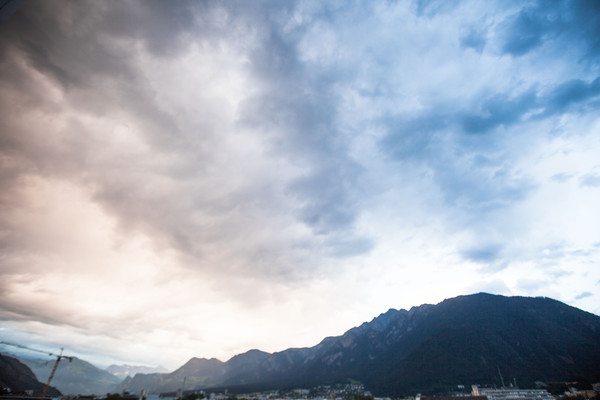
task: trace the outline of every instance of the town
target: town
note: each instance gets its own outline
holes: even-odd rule
[[[201,390],[181,391],[156,395],[147,395],[143,392],[138,395],[134,395],[130,393],[114,394],[99,397],[93,396],[79,396],[70,398],[69,400],[205,400],[560,400],[600,400],[600,383],[593,384],[591,390],[580,390],[568,384],[577,384],[577,382],[559,382],[566,389],[562,392],[554,390],[552,394],[547,388],[529,389],[521,389],[512,384],[507,387],[495,388],[472,385],[469,391],[464,385],[457,385],[456,390],[444,395],[424,395],[418,394],[397,399],[388,397],[375,397],[361,383],[322,385],[309,389],[278,390],[253,393],[234,394],[227,391],[215,392]],[[549,386],[539,381],[538,386]]]

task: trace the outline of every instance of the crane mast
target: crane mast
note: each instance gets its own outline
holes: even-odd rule
[[[29,347],[13,343],[2,341],[0,341],[0,344],[2,344],[19,348],[27,350],[41,353],[56,357],[56,360],[48,380],[43,389],[39,400],[44,400],[46,393],[55,374],[59,364],[62,359],[68,359],[70,363],[74,357],[68,356],[63,355],[63,347],[58,355],[51,352],[46,352],[41,350],[30,348]]]

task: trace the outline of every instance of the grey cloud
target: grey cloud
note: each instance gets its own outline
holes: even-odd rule
[[[575,174],[563,173],[560,173],[553,175],[549,178],[554,181],[562,183],[567,181],[573,177],[574,175]]]
[[[561,84],[550,93],[545,101],[546,113],[551,114],[564,112],[570,109],[571,106],[580,103],[591,100],[600,95],[600,77],[589,83],[579,79],[570,80]]]
[[[422,159],[424,155],[435,153],[436,148],[435,135],[437,131],[443,130],[450,124],[450,117],[442,113],[433,111],[430,113],[426,112],[414,118],[406,120],[399,118],[387,118],[381,122],[387,129],[389,133],[379,142],[380,146],[383,151],[393,158],[401,160],[418,160]]]
[[[463,48],[471,48],[479,53],[483,51],[487,41],[484,32],[477,30],[471,27],[468,31],[463,33],[460,38],[460,43]]]
[[[69,17],[81,21],[89,21],[102,16],[102,10],[84,2],[73,3],[55,2],[51,5],[46,3],[26,2],[17,15],[0,28],[4,32],[0,41],[5,50],[18,49],[26,55],[30,63],[43,74],[51,76],[67,88],[74,86],[88,85],[98,73],[104,73],[112,75],[128,74],[127,67],[116,58],[125,55],[112,52],[103,39],[92,32],[84,30],[76,33],[71,30]],[[56,16],[56,10],[63,10],[62,19]]]
[[[0,47],[6,50],[6,69],[20,71],[12,74],[17,78],[10,83],[15,87],[30,89],[22,92],[25,97],[40,89],[31,87],[32,78],[19,67],[18,58],[22,53],[32,66],[42,74],[53,78],[65,88],[65,103],[70,102],[71,107],[95,115],[101,115],[107,120],[128,118],[135,118],[146,123],[144,132],[147,138],[162,149],[186,146],[176,140],[177,124],[156,103],[148,85],[131,64],[132,50],[129,46],[133,45],[132,38],[118,35],[121,31],[104,26],[106,21],[111,21],[114,12],[129,22],[122,25],[131,28],[136,26],[131,20],[139,22],[139,26],[155,29],[155,24],[140,19],[149,12],[138,12],[131,2],[113,2],[111,7],[105,7],[98,2],[83,2],[26,3],[17,16],[1,27],[5,34],[0,36]],[[55,157],[43,148],[29,160],[53,158],[41,170],[49,168],[55,170],[66,160],[76,158],[85,163],[90,157],[79,153],[91,148],[85,137],[86,127],[74,127],[81,131],[79,136],[69,135],[66,145],[78,148],[68,150],[69,157],[63,155]],[[54,107],[48,102],[37,104],[38,108],[49,108]],[[34,94],[27,101],[31,103],[40,102]],[[126,44],[115,45],[115,40],[126,40]],[[69,165],[67,169],[78,171],[82,169]],[[177,47],[177,40],[172,40],[171,47]],[[33,143],[29,143],[29,151],[37,146]],[[27,140],[27,136],[18,140],[22,142]]]
[[[546,17],[535,12],[534,10],[526,8],[522,10],[508,21],[506,29],[506,37],[503,46],[503,51],[512,55],[519,56],[524,54],[541,45],[548,32],[550,24]]]
[[[574,248],[570,247],[565,243],[559,243],[551,244],[537,250],[542,254],[536,255],[538,259],[548,260],[552,261],[554,260],[584,258],[588,258],[597,252],[597,247],[593,246],[589,248]]]
[[[544,117],[562,114],[571,111],[585,110],[589,106],[594,106],[592,102],[600,93],[600,77],[588,83],[579,79],[572,80],[558,84],[549,91],[545,92],[531,88],[516,96],[511,96],[503,93],[477,99],[474,103],[469,112],[463,112],[461,118],[461,127],[465,133],[474,134],[486,134],[502,126],[509,127],[528,118],[538,119]],[[525,117],[531,112],[538,109],[544,112],[532,117]],[[470,111],[475,108],[476,112]]]
[[[595,60],[600,54],[600,11],[600,7],[595,0],[551,2],[539,0],[529,4],[514,14],[508,17],[500,27],[501,36],[503,41],[501,50],[506,54],[510,54],[514,56],[522,56],[552,40],[557,41],[560,45],[556,47],[555,51],[563,52],[566,47],[575,47],[582,55],[582,59]]]
[[[281,22],[275,20],[287,7],[272,7],[265,3],[223,9],[220,2],[161,2],[142,3],[135,2],[64,2],[23,8],[18,15],[2,27],[8,34],[0,42],[8,57],[1,59],[21,75],[15,86],[21,88],[32,79],[19,66],[19,57],[25,56],[33,68],[61,83],[65,103],[88,115],[130,124],[140,130],[145,145],[162,161],[133,158],[104,142],[99,134],[77,120],[68,121],[59,141],[53,141],[28,126],[7,127],[0,139],[3,153],[12,152],[19,165],[5,180],[14,183],[27,171],[61,177],[93,188],[93,200],[116,219],[120,229],[127,233],[141,231],[153,239],[157,248],[175,248],[192,268],[210,269],[213,273],[268,276],[273,279],[305,279],[319,264],[309,260],[321,254],[342,258],[368,253],[374,245],[372,240],[356,232],[353,225],[359,212],[361,167],[348,157],[333,122],[336,100],[324,78],[310,76],[296,57],[296,43],[284,34]],[[223,40],[240,39],[248,30],[254,30],[259,42],[239,49],[250,60],[247,66],[256,85],[265,88],[239,110],[238,128],[253,129],[266,148],[266,155],[301,167],[304,173],[295,179],[276,183],[286,187],[285,195],[297,202],[295,219],[310,228],[314,236],[297,245],[294,238],[270,238],[274,231],[277,236],[288,211],[278,194],[281,189],[264,176],[252,184],[257,190],[240,187],[219,194],[210,185],[218,180],[223,166],[216,163],[221,128],[214,112],[213,98],[195,105],[197,126],[177,118],[158,103],[151,84],[137,71],[130,46],[140,43],[155,57],[175,57],[195,42],[209,47],[213,36]],[[206,260],[218,243],[241,246],[223,264],[209,265]],[[3,246],[24,250],[17,231]],[[43,97],[35,107],[53,112],[51,102]],[[35,98],[39,88],[32,88],[25,94]],[[2,119],[1,125],[15,119]]]
[[[498,154],[495,138],[478,138],[482,136],[496,135],[499,128],[510,129],[519,123],[539,120],[572,111],[583,112],[593,106],[599,90],[597,79],[590,82],[573,80],[561,83],[544,91],[533,86],[515,95],[509,93],[479,94],[456,104],[440,104],[412,115],[382,118],[378,121],[388,133],[379,142],[380,149],[390,158],[401,162],[422,165],[430,169],[443,192],[447,203],[484,211],[503,207],[525,199],[536,187],[524,172],[513,170],[508,159]],[[566,179],[566,176],[557,176],[552,179]],[[460,157],[466,153],[470,157]]]
[[[513,103],[504,97],[483,101],[486,114],[492,110],[492,116],[486,119],[473,115],[466,117],[464,112],[456,111],[454,106],[441,106],[434,110],[427,110],[410,119],[389,119],[382,121],[389,134],[383,137],[379,144],[383,152],[394,160],[422,165],[433,173],[435,181],[443,191],[446,204],[472,211],[487,211],[505,206],[524,199],[534,188],[533,183],[523,174],[513,170],[508,160],[496,153],[494,140],[479,140],[478,135],[470,134],[476,131],[480,133],[491,130],[501,124],[514,124],[524,111],[520,108],[532,98],[532,94],[525,94]],[[463,125],[469,125],[470,131],[463,133],[462,129]]]
[[[287,193],[303,204],[298,211],[298,217],[318,234],[328,234],[335,232],[352,231],[352,225],[359,211],[357,204],[361,187],[360,181],[361,167],[347,156],[347,152],[334,121],[338,99],[331,89],[336,82],[330,80],[325,70],[324,76],[309,74],[298,58],[296,46],[278,24],[266,20],[266,42],[252,54],[254,73],[268,85],[268,90],[249,100],[242,110],[241,124],[261,132],[270,139],[267,143],[271,153],[300,165],[308,171],[289,184]],[[367,251],[371,246],[359,246],[354,249]],[[371,242],[366,237],[359,241]]]
[[[436,178],[445,195],[446,203],[462,208],[468,212],[474,213],[475,219],[477,214],[507,207],[514,203],[525,199],[535,188],[535,184],[530,181],[527,176],[522,176],[514,171],[505,161],[496,161],[491,165],[482,166],[475,160],[460,160],[454,163],[442,163],[436,164]]]
[[[561,14],[564,19],[561,24],[554,24],[554,29],[560,33],[565,35],[568,39],[574,39],[585,46],[585,53],[584,57],[589,60],[593,60],[600,56],[600,5],[597,1],[591,0],[584,0],[573,2],[563,2],[564,11]],[[540,1],[541,8],[546,2]]]
[[[338,166],[330,170],[316,171],[310,176],[304,177],[297,180],[290,186],[290,193],[299,197],[301,201],[308,203],[301,208],[302,219],[319,233],[327,233],[332,230],[343,229],[352,226],[356,216],[356,204],[349,192],[354,189],[348,185],[352,186],[355,180],[353,172],[349,172],[349,178],[341,175],[344,171],[340,171]]]
[[[116,114],[140,127],[146,144],[158,155],[171,156],[167,165],[133,159],[104,148],[102,142],[86,134],[87,126],[70,120],[66,125],[63,140],[54,147],[21,129],[3,125],[2,150],[19,157],[20,169],[5,178],[11,182],[27,171],[44,171],[94,186],[94,199],[117,217],[123,229],[140,229],[192,256],[194,260],[201,260],[209,246],[221,240],[241,241],[273,208],[285,213],[274,190],[265,196],[244,188],[206,198],[212,187],[201,179],[209,170],[218,178],[213,162],[222,129],[210,112],[213,98],[197,104],[196,111],[200,124],[192,126],[171,114],[155,100],[154,88],[133,67],[129,46],[138,40],[152,56],[163,58],[175,57],[193,44],[209,46],[213,37],[225,41],[252,32],[258,42],[235,49],[248,60],[247,69],[259,90],[238,111],[238,128],[251,129],[262,139],[269,157],[279,158],[303,171],[284,183],[284,195],[295,202],[294,219],[310,228],[314,237],[310,245],[325,253],[342,257],[370,252],[375,243],[354,227],[370,187],[364,182],[363,167],[348,154],[347,142],[335,120],[341,100],[336,86],[354,78],[360,66],[347,65],[314,70],[299,60],[297,42],[306,27],[286,30],[284,24],[294,10],[294,4],[276,5],[270,3],[236,4],[230,7],[217,2],[144,2],[112,2],[106,3],[86,2],[27,5],[2,27],[3,65],[14,68],[19,64],[13,59],[23,55],[35,70],[60,82],[65,90],[65,102],[90,115],[108,120]],[[516,94],[480,92],[472,98],[427,106],[418,113],[386,116],[374,121],[387,131],[379,147],[391,160],[417,165],[432,173],[435,184],[442,190],[445,203],[463,211],[470,222],[487,213],[526,198],[534,186],[523,172],[515,171],[493,137],[499,127],[509,128],[520,122],[537,106],[553,115],[586,105],[598,95],[598,79],[592,82],[573,80],[551,87],[545,93],[533,86]],[[547,35],[549,17],[522,12],[510,23],[525,36],[509,38],[507,50],[516,53],[537,47]],[[249,250],[247,256],[263,260],[265,273],[288,274],[291,268],[269,271],[268,262],[280,262],[278,251],[262,243],[257,251]],[[468,26],[460,39],[462,45],[480,51],[487,45],[483,30]],[[417,2],[417,14],[431,18],[454,9],[446,2]],[[387,48],[376,48],[381,83],[392,67]],[[465,252],[467,258],[483,261],[501,257],[488,249],[472,249]],[[190,191],[170,192],[167,186],[140,184],[158,176]],[[200,222],[189,215],[212,216],[218,221]],[[331,12],[324,10],[313,18],[331,20]],[[395,92],[381,84],[374,86],[376,92],[385,87],[384,98]],[[19,70],[21,83],[28,80],[27,74]],[[523,25],[527,18],[535,20],[530,28]],[[44,103],[46,113],[53,114],[52,106]]]
[[[33,320],[52,325],[70,325],[72,324],[67,323],[69,316],[66,316],[62,313],[57,313],[54,306],[43,307],[43,304],[28,305],[20,302],[8,302],[0,305],[0,320],[11,321],[28,321]],[[81,325],[72,325],[75,327],[81,327]]]
[[[596,173],[589,173],[580,178],[580,185],[584,187],[600,187],[600,174]]]
[[[190,148],[188,139],[179,129],[178,123],[154,101],[154,97],[144,80],[139,78],[127,53],[118,62],[114,55],[119,53],[110,41],[102,39],[115,34],[116,30],[106,30],[101,25],[108,19],[107,10],[119,13],[128,22],[121,26],[153,28],[155,24],[139,20],[140,16],[132,17],[139,24],[129,24],[127,10],[135,14],[137,10],[131,3],[114,2],[114,8],[105,9],[98,2],[57,3],[38,3],[37,7],[23,8],[17,16],[1,27],[7,33],[0,47],[7,49],[4,60],[13,69],[21,71],[23,82],[27,83],[30,79],[18,64],[20,42],[26,54],[40,73],[58,80],[65,90],[63,104],[70,102],[75,109],[106,119],[129,120],[132,125],[138,124],[143,136],[159,155],[171,152],[175,163],[185,164],[188,169],[200,169],[203,165],[194,164],[194,157],[203,157],[198,148]],[[164,202],[164,190],[159,187],[151,188],[146,181],[148,177],[166,175],[163,167],[147,161],[123,156],[119,148],[108,148],[100,136],[95,136],[90,128],[72,119],[68,122],[65,130],[50,132],[61,140],[52,139],[39,130],[39,126],[27,125],[25,113],[21,120],[10,117],[3,118],[3,123],[13,122],[3,131],[1,149],[4,155],[9,155],[15,166],[12,175],[5,178],[17,185],[21,175],[28,173],[56,176],[82,184],[94,184],[95,198],[110,214],[117,215],[121,228],[146,230],[151,236],[169,241],[182,251],[189,251],[195,227],[189,220],[190,209],[182,198],[169,205]],[[37,96],[39,87],[23,92],[23,99],[11,99],[5,111],[21,106],[17,100],[31,104],[27,96],[42,98],[34,109],[46,112],[50,115],[60,109],[43,96]],[[13,243],[20,238],[17,234],[10,236],[14,249],[28,245]],[[74,18],[77,29],[71,30],[65,19]],[[172,175],[173,180],[182,183],[186,180]],[[175,149],[187,149],[176,156]],[[200,191],[192,196],[203,196]],[[171,46],[176,46],[174,37]]]
[[[135,3],[119,5],[115,2],[111,4],[108,17],[104,20],[110,31],[122,32],[124,36],[131,37],[133,32],[134,36],[141,38],[152,53],[162,57],[172,56],[178,53],[184,45],[182,40],[182,35],[187,34],[187,40],[192,39],[188,33],[197,31],[193,15],[206,15],[210,9],[202,3],[189,1],[164,2],[156,0],[152,0],[145,3],[143,8]],[[206,29],[200,32],[206,34]],[[203,19],[203,24],[208,23]]]
[[[466,249],[461,252],[461,256],[466,259],[480,263],[484,263],[489,264],[495,262],[502,257],[502,253],[503,247],[498,244],[487,244],[473,247]]]
[[[328,256],[336,258],[349,258],[370,252],[375,246],[374,240],[370,238],[354,234],[350,234],[345,236],[340,235],[332,236],[330,240],[326,240],[325,244]]]
[[[535,105],[537,98],[533,90],[528,91],[513,98],[510,98],[503,94],[498,94],[483,100],[480,104],[478,114],[471,113],[462,117],[462,127],[465,132],[471,134],[484,134],[500,126],[509,126],[519,121],[526,112]]]
[[[42,72],[47,72],[63,85],[63,87],[68,88],[72,83],[76,85],[80,83],[78,79],[70,74],[69,72],[60,66],[53,60],[48,51],[44,48],[42,44],[31,41],[27,41],[23,43],[23,47],[33,65]]]
[[[559,271],[553,271],[549,272],[550,277],[554,280],[556,280],[564,276],[567,276],[572,275],[572,272],[570,272],[562,270],[557,270]]]
[[[7,20],[11,18],[12,15],[16,12],[23,2],[25,0],[4,0],[1,5],[0,10],[0,23]]]
[[[431,18],[439,14],[443,14],[455,9],[460,2],[449,2],[441,0],[415,0],[414,3],[416,7],[416,14],[424,17]]]
[[[564,242],[549,243],[534,249],[523,248],[504,242],[483,242],[464,247],[459,254],[464,259],[482,264],[485,271],[500,271],[514,261],[531,262],[536,264],[542,274],[540,279],[519,281],[518,286],[525,290],[536,290],[547,283],[554,282],[562,277],[572,275],[571,271],[560,269],[564,264],[565,260],[581,260],[585,261],[592,260],[598,248],[573,248]],[[483,230],[478,235],[486,235]],[[487,234],[491,236],[492,232]]]
[[[91,332],[102,335],[106,337],[121,338],[127,334],[134,334],[140,327],[140,317],[139,313],[126,313],[117,317],[113,316],[109,319],[103,321],[99,321],[87,315],[80,313],[74,314],[60,308],[53,304],[40,302],[30,303],[22,301],[3,301],[0,307],[0,321],[15,321],[19,322],[34,321],[44,324],[72,328],[80,332]],[[116,325],[120,328],[117,330],[113,329]]]
[[[593,295],[593,293],[589,292],[583,292],[581,293],[574,298],[577,300],[581,300],[586,298],[594,296]]]

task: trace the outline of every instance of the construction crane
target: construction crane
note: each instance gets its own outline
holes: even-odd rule
[[[17,344],[4,341],[0,341],[0,344],[11,346],[31,351],[46,354],[53,357],[56,357],[56,361],[51,372],[47,382],[44,387],[40,396],[40,400],[44,400],[47,391],[54,376],[59,364],[62,359],[68,359],[70,363],[74,357],[68,356],[63,355],[63,348],[61,348],[60,354],[57,354],[40,350]]]

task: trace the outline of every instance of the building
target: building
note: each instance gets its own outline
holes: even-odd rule
[[[554,400],[554,398],[546,389],[529,389],[507,388],[498,389],[480,388],[476,386],[473,386],[473,396],[486,396],[488,400]]]

